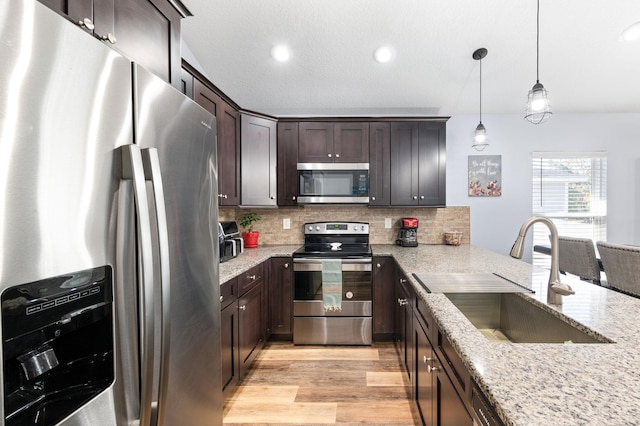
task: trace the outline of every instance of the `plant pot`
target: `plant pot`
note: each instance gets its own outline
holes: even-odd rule
[[[253,232],[243,232],[242,235],[244,242],[244,247],[247,248],[254,248],[258,247],[258,244],[259,232],[255,231]]]

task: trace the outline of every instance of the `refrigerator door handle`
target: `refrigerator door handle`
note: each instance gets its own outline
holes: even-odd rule
[[[157,400],[157,425],[164,425],[164,417],[167,400],[169,367],[170,345],[170,261],[168,233],[164,194],[159,157],[156,148],[142,149],[142,155],[146,180],[151,181],[152,185],[157,227],[157,236],[159,248],[160,282],[161,309],[160,314],[160,339],[159,380]]]
[[[140,382],[139,389],[127,389],[129,395],[136,395],[140,392],[139,425],[150,425],[153,417],[152,405],[153,401],[154,355],[154,331],[155,327],[154,294],[154,280],[152,230],[147,198],[144,168],[141,150],[137,145],[126,145],[121,148],[122,156],[122,180],[131,180],[133,184],[134,201],[138,227],[138,238],[140,261],[138,265],[139,279],[140,314],[138,319],[140,326]]]

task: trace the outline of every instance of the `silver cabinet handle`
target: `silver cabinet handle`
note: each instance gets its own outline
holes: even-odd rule
[[[274,196],[270,196],[271,201],[272,200],[275,200],[276,197]]]
[[[292,196],[292,200],[295,201],[296,200],[296,196]]]
[[[110,32],[105,35],[100,37],[102,41],[108,41],[112,44],[115,44],[117,40],[116,41],[116,37]]]
[[[158,385],[158,401],[167,401],[169,366],[170,342],[170,313],[171,300],[170,262],[168,229],[165,206],[164,193],[158,152],[156,148],[146,148],[141,151],[145,173],[145,179],[151,182],[156,220],[156,230],[158,245],[160,276],[160,302],[161,306],[160,327],[160,355],[159,362],[160,379]],[[166,408],[166,403],[158,404],[158,423],[163,425]]]
[[[223,302],[224,298],[225,297],[221,295],[220,298],[220,302]]]
[[[438,367],[429,365],[428,364],[427,369],[429,373],[438,371],[441,369]]]
[[[331,158],[332,158],[332,154],[328,154],[328,157]]]
[[[285,269],[289,268],[289,263],[286,263],[283,265]]]
[[[416,196],[411,197],[414,199],[412,200],[416,200],[419,198]]]
[[[408,304],[408,303],[407,299],[402,299],[398,298],[398,302],[399,306],[404,306]]]
[[[340,157],[340,154],[336,154],[335,157],[338,158]]]
[[[400,283],[405,283],[408,281],[405,279],[401,278],[399,279]]]
[[[88,30],[93,31],[95,27],[95,26],[91,19],[87,18],[85,18],[77,23],[80,25],[78,26],[86,28]]]
[[[256,275],[248,275],[247,278],[251,279],[249,280],[254,280],[256,279]]]
[[[243,311],[247,310],[246,309],[246,305],[241,305],[243,306],[239,306],[239,309]]]
[[[376,197],[374,196],[370,198],[374,201],[376,200]]]
[[[421,195],[423,196],[420,196],[420,199],[423,200],[425,199],[425,196]]]
[[[228,197],[227,195],[223,194],[218,194],[218,197],[223,199],[227,199]]]
[[[381,268],[381,264],[379,263],[377,263],[376,266],[377,268]]]

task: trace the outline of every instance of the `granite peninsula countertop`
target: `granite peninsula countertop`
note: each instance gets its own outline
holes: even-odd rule
[[[557,311],[596,333],[615,341],[611,344],[585,344],[497,343],[489,342],[443,294],[428,293],[412,273],[496,273],[536,292],[526,295],[546,305],[546,290],[549,272],[517,259],[474,246],[421,245],[415,248],[405,248],[394,245],[372,245],[373,254],[394,256],[403,271],[409,278],[419,297],[425,301],[442,331],[456,349],[474,379],[507,425],[638,425],[640,413],[640,300],[580,280],[562,276],[562,281],[571,285],[577,294],[563,297],[563,305],[551,305],[547,308]],[[273,256],[288,256],[300,246],[267,246],[248,250],[237,258],[220,265],[221,283]]]

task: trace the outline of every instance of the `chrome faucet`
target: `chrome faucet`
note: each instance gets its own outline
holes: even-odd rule
[[[559,305],[562,304],[562,296],[576,294],[569,285],[565,284],[560,281],[559,264],[558,232],[556,226],[550,219],[540,216],[535,216],[526,220],[523,224],[515,241],[510,253],[511,257],[522,259],[524,248],[524,239],[529,228],[535,223],[542,223],[549,227],[551,244],[551,268],[548,285],[547,298],[547,303]]]

